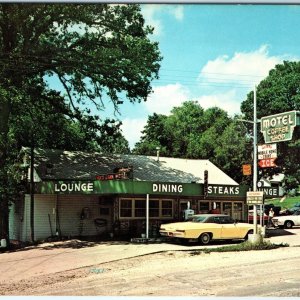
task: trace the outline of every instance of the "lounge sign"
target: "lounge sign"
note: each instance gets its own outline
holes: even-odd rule
[[[73,192],[76,193],[76,192],[83,193],[89,193],[94,191],[94,186],[93,182],[59,182],[54,184],[54,192],[57,193],[68,193],[66,194],[73,193]]]
[[[271,143],[278,142],[287,141],[292,139],[294,129],[298,122],[297,117],[298,111],[289,111],[291,112],[286,112],[269,116],[263,117],[261,119],[261,131],[264,135],[265,143]]]

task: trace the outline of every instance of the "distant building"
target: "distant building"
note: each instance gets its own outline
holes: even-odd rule
[[[281,173],[277,174],[272,176],[273,177],[262,178],[259,180],[261,188],[273,188],[277,190],[278,191],[276,195],[274,195],[274,197],[278,196],[282,197],[286,192],[284,181],[285,175]]]

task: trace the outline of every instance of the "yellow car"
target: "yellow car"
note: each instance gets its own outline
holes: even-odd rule
[[[190,221],[165,224],[160,225],[160,235],[172,238],[177,238],[183,242],[187,242],[191,240],[198,241],[203,244],[207,245],[212,240],[221,240],[244,239],[248,239],[248,234],[252,234],[254,230],[254,225],[247,223],[238,223],[233,220],[230,216],[221,214],[203,214],[199,215],[194,215]]]

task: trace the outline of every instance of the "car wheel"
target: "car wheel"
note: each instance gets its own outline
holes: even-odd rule
[[[199,238],[199,242],[202,244],[206,245],[209,244],[209,243],[211,239],[211,235],[208,233],[202,233]]]
[[[249,230],[244,238],[246,240],[250,239],[249,238],[249,234],[253,234],[253,230]]]
[[[284,225],[285,228],[290,229],[292,228],[294,224],[293,223],[292,221],[286,221]]]

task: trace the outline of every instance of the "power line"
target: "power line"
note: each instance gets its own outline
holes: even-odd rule
[[[189,70],[171,69],[161,68],[159,69],[164,71],[179,72],[187,73],[204,74],[221,75],[229,76],[227,75],[234,76],[251,77],[263,78],[266,76],[258,75],[248,74],[230,73],[225,73],[209,72],[193,71]]]

